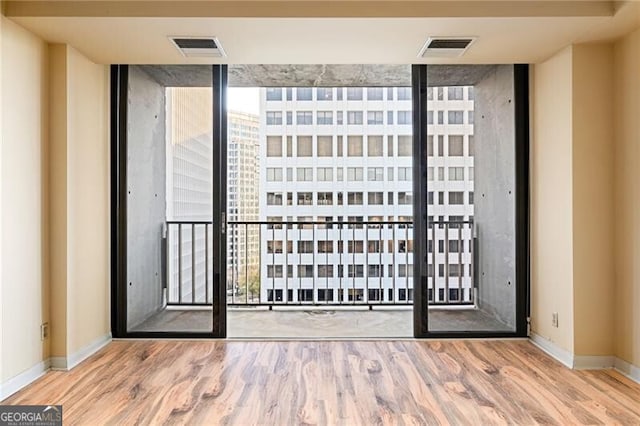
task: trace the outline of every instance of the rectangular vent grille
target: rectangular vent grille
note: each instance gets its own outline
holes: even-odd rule
[[[184,57],[222,57],[226,56],[218,40],[214,37],[170,37],[170,39],[175,46],[181,53]]]
[[[457,57],[462,56],[469,47],[476,39],[472,37],[429,37],[417,56],[420,57]]]

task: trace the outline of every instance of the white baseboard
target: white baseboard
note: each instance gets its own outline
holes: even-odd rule
[[[87,345],[83,348],[67,357],[51,357],[51,370],[58,370],[67,371],[73,368],[111,342],[111,333],[107,333]]]
[[[532,343],[561,363],[569,368],[578,370],[597,369],[614,369],[636,382],[640,383],[640,367],[634,365],[615,356],[591,356],[575,355],[559,347],[551,341],[532,332],[530,338]]]
[[[2,401],[10,396],[33,382],[44,375],[50,369],[50,362],[48,358],[47,360],[40,362],[27,370],[0,384],[0,401]]]
[[[616,357],[614,361],[614,368],[624,375],[637,382],[640,383],[640,367],[634,365],[626,361]]]
[[[0,384],[0,402],[44,375],[48,370],[58,370],[67,371],[76,366],[111,342],[111,332],[95,340],[83,348],[68,357],[51,357],[39,363],[22,373]]]
[[[609,369],[614,368],[615,356],[591,356],[573,355],[573,369],[582,370],[605,369]]]
[[[574,368],[574,358],[573,354],[559,347],[553,342],[548,339],[536,334],[532,332],[530,335],[531,342],[552,357],[564,365],[569,368]]]

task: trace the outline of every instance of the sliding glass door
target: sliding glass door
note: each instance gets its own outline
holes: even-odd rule
[[[415,130],[420,135],[414,142],[417,153],[414,160],[420,171],[415,177],[421,200],[414,217],[424,239],[421,255],[422,263],[416,266],[422,280],[420,299],[416,306],[416,336],[509,336],[526,334],[526,299],[528,282],[527,183],[527,66],[501,65],[470,65],[460,66],[434,65],[414,67],[414,91],[419,97],[414,104],[421,122]]]
[[[115,119],[118,125],[114,147],[117,165],[114,181],[117,190],[115,206],[116,274],[115,334],[122,336],[225,336],[224,252],[225,171],[226,121],[224,103],[226,67],[205,65],[199,66],[177,66],[139,65],[114,67],[114,102],[118,101]]]

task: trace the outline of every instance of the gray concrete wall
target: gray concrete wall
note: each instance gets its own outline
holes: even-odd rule
[[[128,188],[127,227],[127,280],[128,298],[127,309],[129,330],[139,324],[162,307],[162,278],[161,267],[162,263],[161,246],[162,227],[165,220],[166,206],[165,89],[137,66],[130,66],[129,71],[129,95],[127,141],[128,145],[127,160]]]
[[[478,240],[478,274],[476,278],[479,286],[478,301],[479,307],[510,327],[515,327],[515,179],[515,135],[513,75],[513,65],[502,65],[497,67],[475,86],[475,106],[474,211]]]

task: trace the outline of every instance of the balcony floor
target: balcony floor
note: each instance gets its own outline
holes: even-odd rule
[[[243,308],[229,309],[227,314],[228,338],[274,339],[283,338],[287,339],[322,338],[326,339],[339,338],[413,338],[413,313],[410,307],[367,310],[360,308],[306,308],[275,308],[271,311],[261,308]],[[510,331],[509,327],[478,309],[438,309],[429,310],[429,321],[430,329],[436,331]],[[137,331],[206,331],[211,329],[211,309],[186,309],[170,308],[159,312],[134,329]]]

